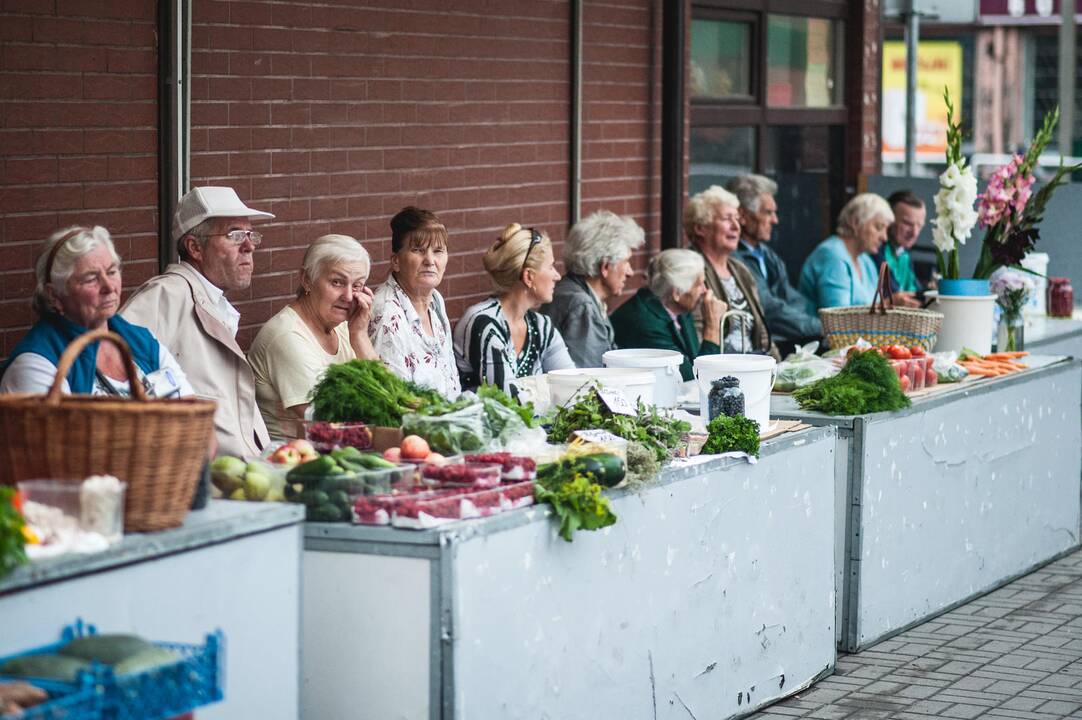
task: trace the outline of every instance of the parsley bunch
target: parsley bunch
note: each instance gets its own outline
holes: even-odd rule
[[[560,408],[553,421],[548,436],[551,442],[566,442],[573,431],[588,429],[603,429],[629,441],[640,443],[652,451],[659,462],[663,462],[673,456],[690,428],[690,423],[666,417],[657,411],[656,406],[646,406],[641,400],[637,403],[635,416],[612,413],[601,400],[595,386],[573,404]]]
[[[570,480],[557,484],[554,490],[549,490],[538,483],[533,484],[535,499],[539,502],[549,502],[560,521],[559,535],[568,542],[572,541],[573,533],[577,530],[596,530],[614,524],[618,518],[612,511],[608,498],[602,494],[600,486],[594,483],[586,475],[577,474]]]
[[[759,426],[758,422],[743,416],[733,416],[719,415],[707,425],[708,438],[701,451],[704,454],[717,454],[735,451],[741,451],[758,458],[760,446]]]

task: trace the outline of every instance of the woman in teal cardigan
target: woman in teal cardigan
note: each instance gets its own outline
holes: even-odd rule
[[[890,206],[881,196],[871,193],[861,193],[848,202],[839,215],[836,233],[819,244],[806,260],[800,273],[799,290],[808,299],[807,306],[811,314],[822,308],[861,305],[872,303],[878,280],[878,272],[872,257],[886,240],[887,229],[894,219]]]
[[[693,361],[697,356],[720,353],[720,320],[727,307],[706,287],[704,259],[701,255],[690,250],[670,249],[660,253],[651,260],[647,269],[647,286],[639,289],[636,295],[622,305],[610,316],[617,345],[621,348],[641,348],[675,350],[685,355],[681,370],[684,381],[693,379]],[[701,304],[704,321],[704,337],[700,344],[692,313]]]

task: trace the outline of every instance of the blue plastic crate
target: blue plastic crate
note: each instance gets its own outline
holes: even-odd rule
[[[95,662],[90,673],[80,673],[80,680],[94,690],[97,706],[95,715],[28,715],[24,717],[57,718],[71,720],[166,720],[223,699],[224,680],[224,637],[220,630],[206,636],[204,645],[158,642],[153,644],[176,652],[180,657],[177,661],[145,671],[116,676],[110,667]],[[60,642],[41,647],[18,655],[55,652],[75,638],[97,634],[97,627],[79,621],[63,630]],[[79,686],[51,681],[51,685],[74,692],[81,690]],[[48,681],[24,678],[43,688]]]
[[[49,700],[26,710],[19,714],[8,714],[0,715],[0,720],[16,719],[21,720],[101,720],[104,706],[104,687],[96,679],[92,673],[82,672],[79,678],[80,682],[75,684],[35,679],[32,683],[49,693]]]

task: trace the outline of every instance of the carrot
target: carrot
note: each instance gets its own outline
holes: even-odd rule
[[[1010,352],[1001,352],[991,353],[984,356],[984,359],[989,360],[1010,360],[1028,356],[1030,353],[1023,351],[1014,351]]]

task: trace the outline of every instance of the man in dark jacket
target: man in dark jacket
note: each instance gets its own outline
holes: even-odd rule
[[[778,221],[775,197],[777,184],[764,176],[751,174],[737,177],[727,182],[726,189],[736,195],[740,202],[741,241],[734,255],[754,274],[757,285],[764,316],[773,338],[783,355],[791,351],[794,345],[821,338],[822,328],[819,319],[806,311],[806,299],[790,283],[785,262],[770,246],[773,230]]]

